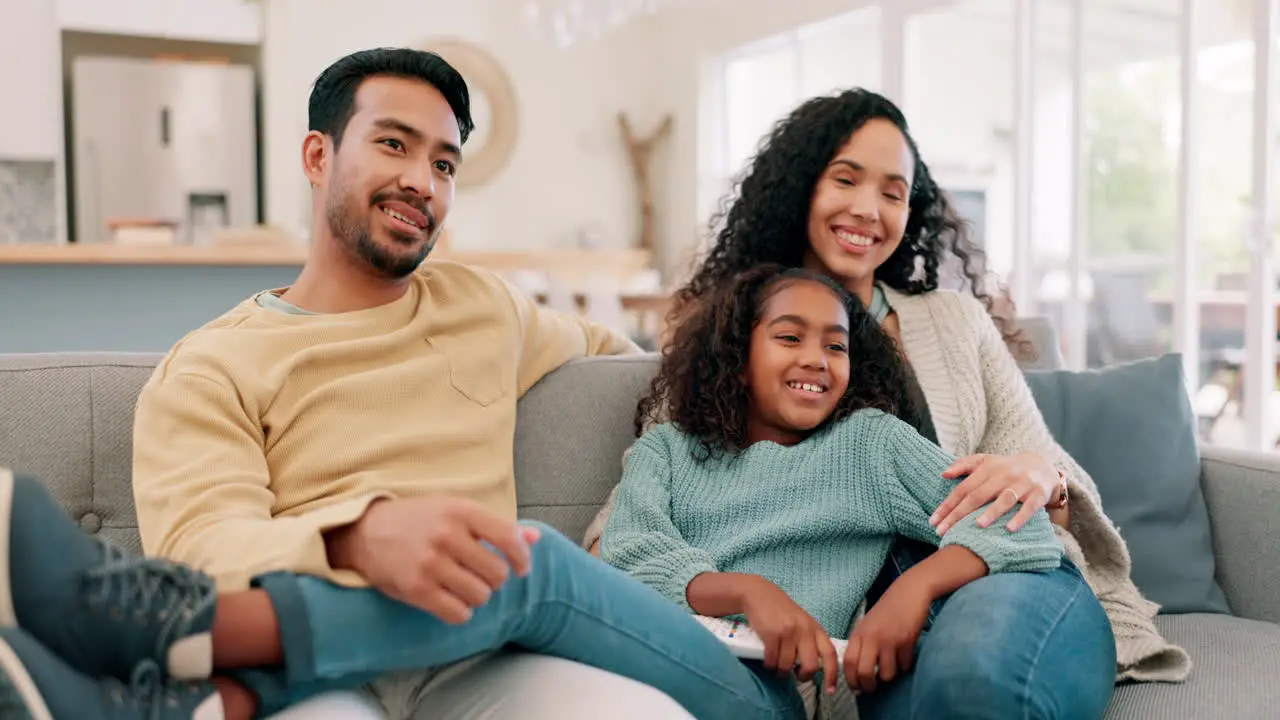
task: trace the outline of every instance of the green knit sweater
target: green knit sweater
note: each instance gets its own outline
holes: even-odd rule
[[[700,462],[694,457],[697,441],[670,424],[658,425],[637,441],[628,460],[614,509],[601,540],[601,558],[653,587],[688,610],[685,587],[697,574],[716,571],[755,574],[774,582],[836,637],[847,637],[853,615],[883,565],[894,537],[900,535],[939,545],[960,544],[984,559],[991,573],[1046,570],[1059,566],[1063,550],[1043,509],[1018,531],[1010,534],[1004,527],[1015,511],[983,530],[975,524],[982,511],[975,511],[939,538],[927,520],[955,484],[940,475],[954,459],[893,415],[865,409],[789,448],[764,440],[737,454],[725,454]]]

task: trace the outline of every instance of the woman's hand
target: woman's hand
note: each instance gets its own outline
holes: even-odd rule
[[[942,473],[945,479],[954,479],[967,475],[952,491],[930,518],[930,524],[936,526],[938,534],[942,535],[962,519],[984,505],[991,504],[978,520],[978,525],[985,528],[1007,512],[1018,502],[1023,506],[1006,526],[1009,531],[1017,531],[1052,498],[1061,480],[1052,465],[1037,453],[1028,452],[1010,456],[980,454],[960,458]]]
[[[909,582],[905,575],[893,583],[860,621],[852,629],[843,660],[844,676],[852,691],[869,692],[876,690],[879,681],[889,682],[912,668],[915,645],[925,625],[933,598],[931,593],[920,583]]]
[[[752,629],[764,642],[764,666],[783,677],[795,670],[796,677],[802,681],[807,681],[814,677],[819,669],[826,669],[823,682],[829,695],[834,693],[838,676],[838,659],[834,646],[824,628],[781,589],[762,577],[755,577],[743,594],[743,613]]]

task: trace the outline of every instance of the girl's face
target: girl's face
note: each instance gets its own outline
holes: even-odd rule
[[[812,197],[808,225],[809,251],[806,256],[806,267],[829,275],[859,295],[869,293],[874,271],[889,258],[901,243],[909,214],[909,193],[913,179],[915,159],[905,137],[893,123],[881,118],[873,118],[860,127],[837,152],[819,178]]]
[[[766,303],[751,336],[746,379],[750,400],[748,415],[748,442],[771,440],[783,445],[795,445],[831,416],[848,387],[850,360],[847,353],[849,319],[843,302],[827,287],[809,280],[794,280],[777,290]]]

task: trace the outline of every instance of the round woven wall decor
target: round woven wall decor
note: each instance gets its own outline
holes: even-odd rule
[[[425,49],[438,53],[461,73],[467,83],[471,100],[471,109],[476,128],[464,147],[464,159],[458,175],[457,187],[462,188],[481,186],[493,179],[509,162],[514,151],[518,135],[518,113],[514,87],[504,69],[495,57],[477,44],[457,39],[440,39],[426,43]]]

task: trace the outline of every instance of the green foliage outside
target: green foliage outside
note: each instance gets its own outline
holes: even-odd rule
[[[1153,290],[1170,290],[1176,254],[1178,152],[1180,111],[1178,59],[1173,58],[1094,73],[1088,78],[1086,112],[1089,163],[1087,252],[1091,264],[1136,262],[1151,267]],[[1252,94],[1228,92],[1202,83],[1198,100],[1198,170],[1193,181],[1198,194],[1195,215],[1201,287],[1213,288],[1219,274],[1246,272],[1247,258],[1244,245],[1251,179]],[[1238,71],[1246,78],[1251,73],[1250,58],[1244,58]]]

